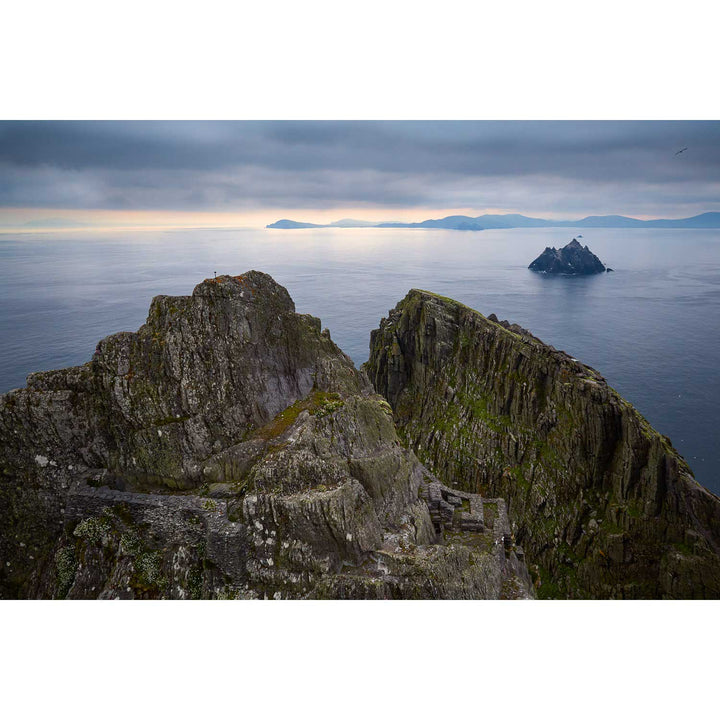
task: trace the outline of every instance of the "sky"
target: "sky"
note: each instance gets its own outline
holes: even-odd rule
[[[683,217],[720,209],[720,122],[708,121],[68,121],[0,122],[0,226],[33,228],[79,224],[97,226],[189,225],[260,226],[284,218],[322,223],[347,217],[380,221],[415,221],[447,215],[517,212],[531,216],[571,219],[590,215],[619,214],[642,218]]]

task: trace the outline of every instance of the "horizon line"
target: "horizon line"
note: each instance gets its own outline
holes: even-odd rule
[[[175,221],[152,223],[145,222],[125,223],[74,221],[72,217],[60,218],[41,218],[20,223],[0,224],[0,235],[15,234],[30,235],[61,232],[110,231],[141,231],[187,229],[236,229],[240,230],[271,229],[270,225],[284,221],[313,224],[320,228],[349,229],[363,229],[362,227],[354,228],[344,228],[333,224],[343,222],[361,222],[366,229],[391,229],[378,226],[396,224],[400,225],[417,224],[429,221],[438,221],[450,217],[465,217],[476,220],[486,216],[497,217],[519,216],[524,218],[552,223],[566,223],[579,222],[592,218],[618,217],[642,222],[687,220],[710,214],[720,214],[720,210],[706,210],[696,214],[677,217],[623,215],[619,213],[589,214],[574,217],[550,218],[539,215],[526,215],[521,212],[487,212],[477,215],[469,215],[464,212],[454,212],[445,210],[421,220],[360,220],[346,214],[338,220],[323,222],[292,220],[287,215],[267,223],[266,219],[253,218],[254,222],[241,221],[242,214],[229,212],[213,213],[215,219],[204,222],[193,220],[187,222]],[[236,221],[224,223],[219,220],[224,216],[235,216]],[[118,211],[132,213],[155,213],[167,211]],[[190,214],[194,211],[177,211],[178,216],[184,213]],[[292,211],[288,214],[298,216],[304,211],[300,210],[297,215]],[[166,215],[171,217],[177,213],[171,212]],[[491,229],[510,229],[508,228],[487,228]],[[441,215],[443,211],[450,214]],[[63,212],[56,209],[55,213]]]

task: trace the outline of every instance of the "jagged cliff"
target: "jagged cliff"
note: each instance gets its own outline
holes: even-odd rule
[[[574,237],[571,242],[559,249],[548,247],[528,266],[530,270],[551,274],[574,275],[588,275],[605,272],[607,269],[597,256],[592,253],[587,245],[583,247]]]
[[[527,597],[533,594],[521,549],[513,545],[504,502],[454,490],[431,475],[398,439],[390,407],[324,332],[317,318],[298,314],[286,290],[265,274],[254,272],[203,281],[189,297],[156,297],[146,322],[137,333],[120,333],[102,340],[86,366],[29,375],[27,387],[0,396],[0,597],[75,598],[214,598],[218,597],[441,598]]]
[[[593,369],[543,343],[518,326],[498,322],[452,300],[413,289],[372,334],[370,358],[365,368],[375,387],[391,403],[400,435],[434,473],[451,488],[505,497],[516,540],[525,547],[528,563],[535,573],[539,597],[618,598],[720,598],[720,499],[700,486],[667,437],[662,436]]]

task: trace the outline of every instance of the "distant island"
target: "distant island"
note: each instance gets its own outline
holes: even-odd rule
[[[380,224],[375,222],[350,219],[345,219],[326,224],[319,224],[295,221],[287,219],[282,219],[265,227],[275,229],[296,229],[319,228],[351,228],[374,227],[380,226]]]
[[[542,254],[529,265],[529,270],[551,274],[576,275],[588,275],[612,271],[602,263],[597,256],[592,253],[587,245],[583,247],[575,237],[571,242],[559,250],[553,247],[546,247]]]
[[[491,229],[529,228],[550,227],[609,228],[668,228],[691,229],[720,229],[720,212],[708,212],[693,217],[678,219],[641,220],[636,218],[617,215],[590,216],[577,220],[551,220],[529,217],[518,214],[487,214],[476,217],[460,215],[449,216],[441,219],[431,219],[415,223],[389,222],[374,222],[346,219],[327,224],[319,224],[283,219],[265,226],[270,229],[344,228],[358,227],[373,228],[395,228],[446,229],[476,231]]]

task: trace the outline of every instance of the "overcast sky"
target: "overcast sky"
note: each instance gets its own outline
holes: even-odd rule
[[[266,214],[269,222],[293,212],[295,220],[344,215],[378,219],[425,219],[430,211],[515,212],[544,217],[581,217],[592,214],[622,214],[640,217],[681,217],[720,209],[720,122],[391,122],[141,122],[0,122],[0,217],[23,217],[16,209],[27,210],[27,217],[37,217],[37,211],[144,211]]]

